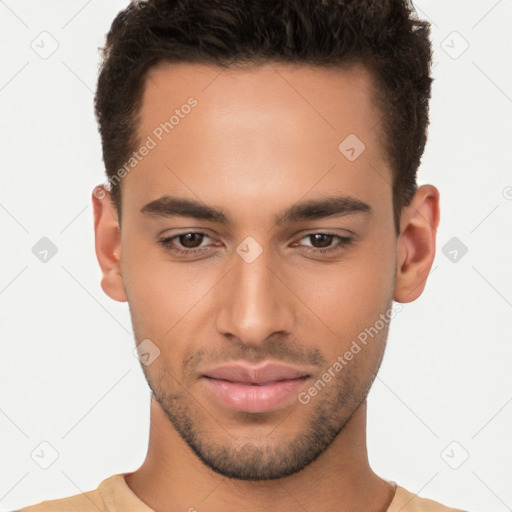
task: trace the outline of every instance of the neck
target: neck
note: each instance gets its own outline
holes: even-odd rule
[[[261,512],[272,509],[289,511],[302,510],[353,512],[367,510],[385,512],[393,498],[395,488],[394,484],[380,478],[372,471],[368,462],[366,442],[366,399],[358,408],[330,446],[315,460],[301,471],[287,477],[263,481],[246,481],[227,478],[212,471],[200,461],[176,431],[153,396],[151,403],[151,417],[149,447],[145,461],[139,469],[125,476],[126,483],[140,499],[156,512],[170,512],[205,508],[213,512],[240,509],[250,512]]]

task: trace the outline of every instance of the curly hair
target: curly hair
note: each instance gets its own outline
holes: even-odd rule
[[[102,55],[95,98],[95,112],[102,141],[104,165],[109,182],[137,146],[137,129],[145,78],[149,69],[162,62],[189,62],[217,65],[223,67],[269,62],[303,64],[307,66],[339,67],[361,62],[371,71],[376,84],[374,100],[381,111],[381,140],[392,171],[393,212],[397,235],[402,208],[409,204],[417,188],[416,176],[427,138],[428,110],[432,80],[430,75],[432,54],[429,23],[418,19],[410,0],[142,0],[132,2],[116,16],[108,33]],[[114,182],[111,191],[113,204],[121,216],[121,186]]]

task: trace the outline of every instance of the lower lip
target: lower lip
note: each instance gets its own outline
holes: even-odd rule
[[[224,380],[209,378],[204,379],[209,388],[221,403],[235,410],[254,413],[271,411],[289,402],[292,397],[296,397],[298,393],[308,378],[302,378],[278,381],[262,385],[256,385],[237,383]]]

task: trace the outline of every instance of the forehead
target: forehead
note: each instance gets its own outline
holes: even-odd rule
[[[321,123],[326,131],[341,131],[351,126],[355,132],[359,128],[366,128],[365,122],[380,119],[373,102],[374,90],[373,76],[367,68],[361,64],[346,65],[341,68],[328,68],[313,66],[267,62],[242,68],[237,67],[225,68],[211,65],[192,63],[162,63],[149,70],[146,77],[141,111],[143,124],[139,128],[146,133],[152,126],[144,126],[145,121],[154,120],[179,107],[182,101],[192,96],[201,102],[201,108],[194,113],[201,112],[204,121],[220,123],[227,113],[231,126],[238,118],[247,128],[248,115],[255,116],[253,125],[260,126],[265,118],[282,116],[290,121],[309,118],[311,123]]]
[[[368,200],[376,175],[372,167],[386,166],[383,150],[379,141],[380,113],[373,103],[373,76],[362,65],[333,69],[276,63],[267,63],[242,69],[191,63],[164,63],[150,70],[146,78],[139,118],[138,133],[141,144],[150,139],[152,148],[127,176],[126,183],[133,181],[138,203],[147,202],[168,191],[188,196],[195,195],[206,201],[211,194],[221,202],[224,198],[234,204],[233,190],[237,191],[240,202],[261,199],[261,195],[280,200],[276,191],[285,190],[288,196],[298,198],[314,187],[326,189],[349,187],[352,196],[364,190]],[[346,146],[354,147],[357,153],[363,151],[358,159],[350,159],[343,152]]]

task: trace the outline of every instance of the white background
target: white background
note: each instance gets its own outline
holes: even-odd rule
[[[100,272],[94,251],[91,193],[94,185],[104,182],[100,142],[92,109],[100,47],[116,13],[128,3],[120,0],[24,1],[0,1],[0,50],[1,154],[0,221],[1,230],[0,277],[1,384],[0,389],[0,510],[8,511],[44,500],[65,497],[93,489],[111,474],[136,470],[145,458],[149,429],[149,390],[136,357],[127,304],[111,301],[100,289]],[[424,293],[393,320],[385,359],[369,398],[368,442],[370,462],[376,473],[426,497],[473,512],[499,512],[512,510],[512,156],[512,88],[511,47],[512,0],[417,1],[418,16],[431,19],[434,50],[434,82],[428,145],[419,174],[419,184],[433,183],[441,192],[441,216],[436,259]],[[31,250],[42,237],[48,237],[59,251],[45,264]],[[469,250],[454,263],[443,252],[444,245],[456,236]],[[40,468],[33,453],[44,453],[48,461],[52,450],[41,442],[51,443],[59,457],[48,469]],[[56,52],[44,59],[32,48],[47,52],[58,44]]]

